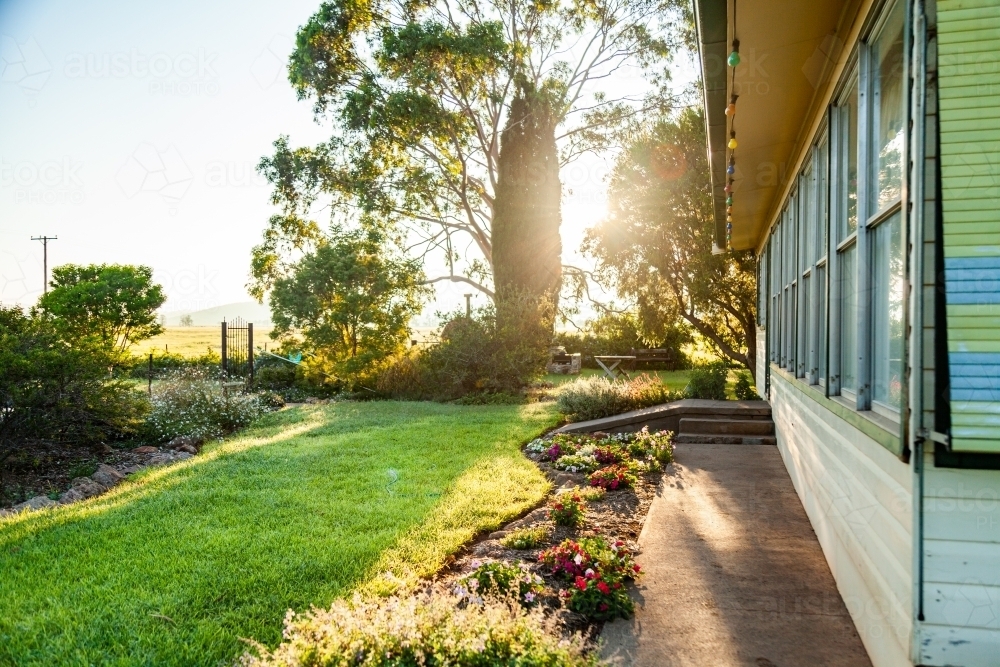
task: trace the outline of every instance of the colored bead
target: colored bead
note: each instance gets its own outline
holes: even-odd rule
[[[729,56],[727,61],[729,66],[734,68],[740,64],[740,56],[738,51],[733,51]]]
[[[733,198],[734,197],[730,196],[726,199],[726,205],[728,206],[732,206],[733,202]]]
[[[732,190],[731,184],[727,184],[724,188],[724,192],[727,194],[729,194]]]
[[[731,138],[728,144],[729,149],[736,149],[737,147],[737,142],[735,138]]]
[[[730,103],[727,107],[725,111],[726,116],[730,116],[735,115],[736,111],[736,107],[735,103]]]
[[[735,166],[734,164],[730,164],[727,169],[727,174],[731,175],[735,174]]]

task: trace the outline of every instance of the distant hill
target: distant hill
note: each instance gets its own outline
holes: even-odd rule
[[[192,319],[192,326],[212,326],[217,325],[224,319],[231,322],[234,318],[239,317],[258,326],[271,327],[271,316],[268,303],[260,304],[253,301],[226,304],[198,311],[178,311],[163,313],[166,326],[180,326],[182,316],[189,315]]]

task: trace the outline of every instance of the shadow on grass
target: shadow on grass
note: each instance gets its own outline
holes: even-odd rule
[[[362,585],[366,590],[385,590],[385,583],[407,582],[430,573],[464,541],[538,501],[546,488],[540,473],[518,453],[518,445],[556,421],[550,408],[526,406],[449,406],[407,403],[372,403],[297,409],[272,415],[247,434],[210,447],[200,456],[173,467],[147,471],[103,496],[77,505],[0,520],[0,664],[211,664],[230,661],[245,648],[239,638],[251,637],[273,646],[280,638],[281,620],[286,610],[322,606]]]

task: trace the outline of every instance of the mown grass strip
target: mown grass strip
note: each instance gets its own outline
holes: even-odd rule
[[[357,589],[382,593],[431,573],[476,532],[491,529],[540,500],[548,488],[545,479],[518,451],[518,446],[557,421],[551,404],[520,406],[476,406],[381,402],[338,404],[273,413],[246,434],[206,448],[203,455],[175,467],[147,471],[104,496],[77,505],[0,520],[0,664],[214,664],[231,661],[246,648],[239,638],[252,637],[270,645],[278,643],[284,611],[324,605]]]

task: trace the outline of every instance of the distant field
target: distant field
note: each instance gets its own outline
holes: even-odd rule
[[[221,352],[221,326],[190,327],[166,327],[165,333],[134,345],[132,349],[134,354],[147,354],[151,352],[168,352],[190,357],[204,355],[209,348],[217,354]],[[254,332],[255,340],[255,346],[259,347],[266,343],[271,344],[269,336],[271,328],[255,328]]]

